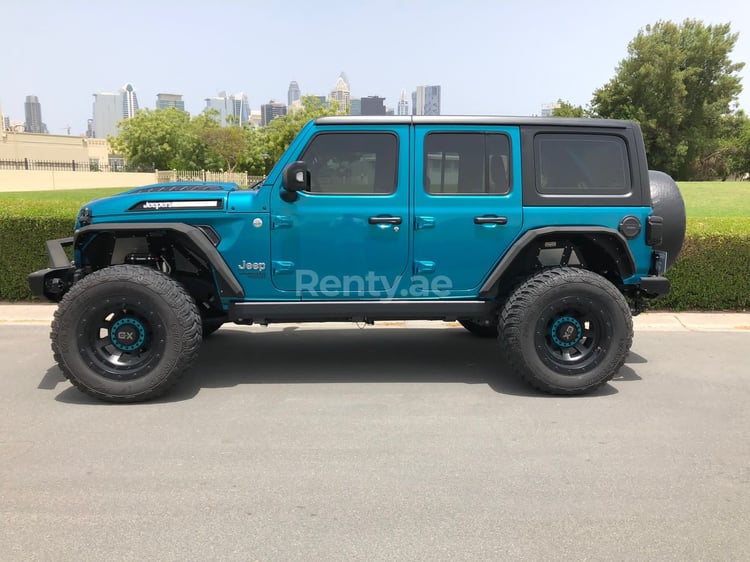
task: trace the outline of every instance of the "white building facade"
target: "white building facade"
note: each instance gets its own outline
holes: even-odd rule
[[[134,117],[139,107],[136,93],[132,84],[127,83],[116,93],[102,93],[94,94],[93,113],[93,137],[105,139],[109,136],[117,137],[118,132],[117,125],[120,121]]]

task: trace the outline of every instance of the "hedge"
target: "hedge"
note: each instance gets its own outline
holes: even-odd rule
[[[672,280],[672,290],[669,295],[652,303],[652,308],[676,310],[750,310],[750,219],[702,219],[688,221],[688,234],[680,257],[667,275]],[[47,266],[47,257],[44,244],[46,240],[71,236],[74,225],[73,215],[58,209],[45,216],[20,216],[17,212],[0,211],[0,300],[27,300],[31,298],[26,279],[28,273]]]
[[[673,310],[677,311],[684,310],[742,311],[750,309],[750,234],[688,233],[679,258],[667,274],[672,283],[672,289],[668,295],[653,302],[650,308]]]
[[[69,216],[65,218],[59,217],[25,217],[4,215],[0,211],[0,300],[29,300],[31,295],[26,278],[30,272],[47,267],[48,261],[45,245],[46,240],[72,236],[75,220]]]

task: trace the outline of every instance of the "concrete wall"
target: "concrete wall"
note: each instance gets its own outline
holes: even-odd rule
[[[109,144],[103,139],[88,139],[84,137],[10,132],[3,132],[0,136],[0,159],[7,160],[22,160],[26,157],[30,160],[51,161],[72,161],[87,162],[92,158],[99,159],[102,164],[108,164]]]
[[[0,170],[0,192],[19,191],[40,191],[74,189],[118,187],[127,188],[151,184],[157,182],[155,173],[100,172],[57,171]]]
[[[109,162],[110,147],[106,139],[93,139],[77,136],[20,133],[8,131],[0,133],[0,160],[12,160],[21,161],[25,159],[36,161],[76,162],[87,166],[90,161],[95,160],[105,167]],[[17,191],[42,191],[62,189],[113,188],[128,188],[156,183],[156,173],[143,173],[70,171],[6,170],[0,169],[0,192]]]

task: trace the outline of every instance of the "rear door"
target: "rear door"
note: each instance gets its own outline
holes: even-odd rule
[[[521,231],[523,219],[521,190],[520,135],[518,127],[498,126],[452,126],[419,125],[415,127],[414,176],[413,272],[432,297],[468,297],[476,295],[484,280]]]

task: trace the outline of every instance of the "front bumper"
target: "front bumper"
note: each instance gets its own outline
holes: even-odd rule
[[[73,237],[60,239],[50,240],[45,243],[50,267],[31,273],[27,278],[31,292],[36,297],[58,303],[67,290],[73,285],[75,268],[66,254],[65,248],[73,245]]]

